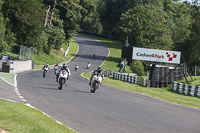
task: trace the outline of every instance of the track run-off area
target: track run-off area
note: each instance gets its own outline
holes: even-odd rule
[[[102,43],[101,43],[96,40],[77,36],[72,37],[79,44],[79,50],[77,54],[68,64],[72,74],[63,89],[59,91],[56,81],[56,77],[52,71],[48,73],[46,78],[42,78],[42,70],[34,70],[17,74],[17,87],[21,95],[25,99],[27,103],[44,112],[50,116],[80,133],[170,133],[200,133],[200,110],[170,103],[139,94],[111,87],[104,84],[94,93],[90,93],[90,88],[88,84],[89,81],[81,76],[81,73],[93,71],[95,69],[103,63],[107,56],[109,51],[107,47]],[[79,64],[79,70],[75,72],[74,68],[76,64]],[[86,68],[88,62],[92,63],[90,69]],[[93,53],[96,53],[96,59],[92,58]]]

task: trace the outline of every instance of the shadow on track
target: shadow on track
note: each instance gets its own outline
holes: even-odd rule
[[[69,90],[69,91],[81,93],[92,93],[90,91],[86,91],[74,90]]]

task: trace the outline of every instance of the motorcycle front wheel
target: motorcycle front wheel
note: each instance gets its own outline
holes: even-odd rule
[[[62,90],[63,86],[65,83],[66,82],[65,79],[61,78],[59,80],[59,85],[58,89]]]
[[[46,71],[43,71],[43,77],[44,79],[46,75]]]
[[[95,92],[98,87],[98,83],[94,81],[91,91],[91,93],[95,93]]]

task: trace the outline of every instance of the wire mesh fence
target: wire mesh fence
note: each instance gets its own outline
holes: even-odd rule
[[[30,47],[24,46],[23,45],[20,47],[19,58],[21,60],[32,60],[34,53],[35,48],[34,47]]]

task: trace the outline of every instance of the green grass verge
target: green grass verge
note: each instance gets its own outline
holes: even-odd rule
[[[193,76],[191,77],[187,77],[188,83],[191,85],[195,85],[200,86],[200,76]],[[178,82],[182,83],[187,84],[186,81],[187,80],[183,80]]]
[[[20,55],[9,52],[1,52],[0,54],[2,55],[6,55],[18,58],[19,56]]]
[[[49,55],[44,53],[45,52],[41,52],[38,56],[36,53],[33,57],[33,61],[35,62],[34,69],[42,69],[43,65],[48,64],[53,65],[57,63],[66,62],[68,61],[74,56],[78,49],[78,46],[76,42],[72,39],[68,40],[70,41],[70,48],[67,56],[65,57],[64,58],[63,53],[59,53],[58,51],[54,50],[53,49]]]
[[[39,111],[24,105],[20,103],[11,102],[3,100],[0,100],[0,106],[1,104],[0,111],[0,129],[3,129],[8,131],[12,133],[73,133],[75,132],[71,130],[66,127],[65,125],[59,124],[54,120],[53,119],[48,117],[41,112]]]
[[[4,78],[4,79],[10,83],[10,84],[15,85],[15,83],[14,78],[15,74],[9,73],[0,72],[0,77]]]
[[[109,77],[106,77],[103,83],[104,84],[105,84],[118,88],[134,92],[147,95],[161,99],[167,101],[171,102],[188,106],[198,108],[200,108],[200,98],[196,97],[187,96],[176,93],[172,91],[172,85],[166,88],[158,88],[142,87],[138,85],[129,83],[127,82],[116,80],[113,79]],[[84,73],[83,76],[87,78],[89,78],[91,74],[89,73]]]
[[[119,66],[118,66],[122,59],[121,58],[121,51],[123,44],[122,42],[117,41],[110,39],[103,38],[99,37],[91,36],[92,35],[81,34],[81,33],[78,35],[82,36],[95,39],[98,40],[103,43],[109,48],[110,52],[110,53],[108,57],[102,67],[103,70],[106,70],[119,71]],[[131,69],[130,71],[130,66],[126,66],[126,72],[128,73],[132,73]]]
[[[142,87],[138,85],[132,84],[130,84],[130,83],[112,79],[113,78],[105,78],[104,83],[114,87],[130,91],[135,92],[142,94],[148,95],[154,97],[167,101],[175,103],[193,107],[200,108],[200,98],[196,97],[186,96],[173,92],[172,91],[172,86],[170,86],[167,88],[156,88]],[[122,43],[117,41],[115,41],[108,39],[101,38],[83,34],[79,34],[79,35],[90,38],[96,39],[104,43],[108,46],[110,50],[110,54],[106,61],[105,62],[102,67],[105,70],[109,70],[118,71],[119,69],[117,66],[118,64],[121,60],[121,51]],[[200,84],[200,77],[195,79],[198,79],[196,80],[191,84],[196,84],[194,85]],[[83,76],[87,78],[90,78],[91,73],[83,73]],[[127,67],[127,71],[130,72],[131,72],[130,67]]]

